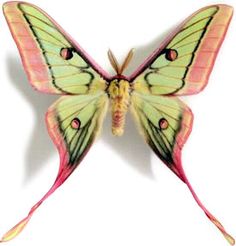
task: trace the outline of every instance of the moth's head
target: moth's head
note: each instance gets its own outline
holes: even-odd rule
[[[120,66],[116,58],[110,49],[109,51],[108,49],[108,57],[111,64],[116,73],[116,77],[115,75],[114,78],[121,79],[125,79],[125,76],[123,74],[124,71],[128,66],[132,58],[134,53],[134,49],[131,49],[127,55],[122,65]]]

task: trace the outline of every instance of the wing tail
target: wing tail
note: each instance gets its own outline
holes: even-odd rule
[[[219,229],[230,244],[234,246],[235,242],[233,237],[228,234],[220,222],[207,210],[198,197],[187,178],[182,166],[181,157],[181,150],[191,132],[193,120],[193,115],[190,109],[181,101],[175,98],[165,97],[161,97],[150,95],[142,95],[137,93],[132,96],[132,100],[131,109],[136,119],[141,133],[147,142],[156,154],[166,165],[174,173],[187,185],[195,200],[200,207],[215,226]]]
[[[69,177],[76,167],[74,166],[72,167],[67,165],[65,158],[62,158],[65,160],[62,160],[60,166],[58,174],[53,184],[46,194],[31,208],[27,216],[18,223],[13,227],[6,233],[5,233],[0,241],[1,242],[6,242],[11,240],[21,233],[21,232],[25,227],[33,215],[34,213],[45,200],[59,187],[63,184],[68,177]]]
[[[67,169],[63,169],[59,168],[62,170],[60,170],[54,183],[52,186],[44,196],[31,208],[27,216],[18,223],[6,233],[3,236],[0,242],[6,242],[16,237],[25,227],[31,218],[33,214],[44,201],[60,186],[64,183],[64,182],[70,175],[73,172],[74,168]],[[64,163],[63,163],[59,166],[64,167],[67,165]]]
[[[203,204],[197,195],[187,177],[182,166],[181,158],[177,158],[179,159],[176,164],[176,165],[178,172],[178,177],[186,184],[190,191],[193,197],[199,206],[214,225],[218,228],[225,238],[231,245],[235,245],[235,239],[226,231],[224,227],[214,215],[208,211],[208,210]]]
[[[94,95],[92,96],[68,96],[62,97],[50,107],[47,113],[46,118],[48,130],[51,137],[58,149],[60,156],[60,164],[57,176],[53,184],[46,194],[32,207],[27,216],[6,233],[2,238],[0,242],[5,242],[14,238],[22,231],[29,221],[34,213],[38,208],[57,188],[63,184],[81,162],[83,158],[86,154],[97,136],[101,128],[101,124],[106,112],[107,104],[107,96]]]

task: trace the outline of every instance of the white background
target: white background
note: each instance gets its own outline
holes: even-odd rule
[[[207,218],[197,205],[187,188],[176,176],[169,171],[144,143],[137,132],[132,119],[128,117],[124,136],[120,138],[112,137],[109,113],[100,138],[93,146],[79,167],[61,188],[56,191],[37,211],[24,231],[14,240],[8,243],[9,246],[39,246],[44,245],[95,246],[170,246],[174,245],[189,246],[209,245],[220,246],[229,245],[223,237]],[[1,114],[0,127],[1,160],[0,165],[0,235],[5,232],[28,213],[29,209],[48,190],[55,178],[59,162],[58,155],[47,133],[44,121],[44,113],[56,97],[40,94],[31,88],[24,73],[17,50],[2,14],[0,14],[0,85],[0,110]],[[189,179],[203,203],[223,224],[232,235],[236,236],[236,143],[236,83],[235,79],[236,63],[236,23],[233,19],[206,89],[198,95],[184,98],[193,111],[195,116],[193,131],[183,150],[183,164]],[[185,18],[199,8],[216,2],[206,0],[202,1],[184,0],[173,1],[169,0],[118,0],[101,0],[97,1],[81,0],[51,1],[47,0],[31,1],[46,11],[81,44],[81,45],[106,71],[113,72],[106,55],[108,48],[112,49],[120,62],[132,46],[137,50],[131,66],[130,72],[156,47],[163,37]],[[226,3],[236,6],[235,0],[220,1]]]

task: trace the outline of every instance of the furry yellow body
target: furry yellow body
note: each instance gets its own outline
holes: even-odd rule
[[[121,136],[124,133],[125,116],[127,112],[130,100],[130,85],[128,81],[121,79],[122,80],[116,79],[114,79],[110,84],[108,90],[111,102],[112,120],[112,131],[113,135],[117,136]]]

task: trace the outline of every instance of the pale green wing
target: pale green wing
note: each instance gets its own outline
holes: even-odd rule
[[[189,135],[192,129],[193,115],[190,109],[182,102],[178,99],[173,97],[147,95],[134,92],[131,98],[131,109],[138,124],[141,133],[144,137],[146,141],[161,160],[187,185],[196,201],[210,220],[211,220],[223,234],[226,239],[234,246],[234,238],[228,234],[222,225],[205,207],[199,199],[188,180],[183,169],[181,159],[181,150]]]
[[[159,49],[157,49],[131,77],[130,79],[134,84],[134,89],[140,93],[149,93],[159,95],[178,95],[195,94],[202,90],[206,85],[214,64],[216,57],[224,38],[233,13],[233,8],[226,5],[213,5],[199,10],[190,17],[163,43]]]
[[[47,193],[43,197],[43,198],[32,207],[27,217],[26,217],[4,235],[0,242],[3,242],[11,240],[21,232],[32,216],[35,211],[43,202],[49,196],[66,180],[79,164],[91,146],[100,131],[102,122],[107,108],[108,102],[107,95],[103,92],[92,95],[63,96],[49,108],[46,118],[48,130],[50,135],[58,149],[60,156],[60,165],[57,177],[54,183]]]
[[[190,109],[182,102],[178,99],[166,97],[149,95],[145,95],[134,92],[131,98],[131,110],[136,118],[141,132],[144,136],[147,142],[157,155],[163,160],[165,164],[181,178],[181,173],[178,172],[178,167],[175,165],[177,164],[181,149],[191,131],[192,127],[193,116]]]
[[[65,94],[84,94],[96,90],[104,90],[105,86],[105,80],[109,79],[109,75],[98,66],[92,60],[72,39],[55,21],[39,8],[30,4],[22,2],[8,2],[3,5],[3,10],[14,39],[18,47],[26,73],[33,87],[40,91],[48,93]]]
[[[220,222],[206,209],[197,196],[187,178],[184,172],[181,161],[181,150],[189,135],[192,127],[193,115],[188,107],[178,99],[170,96],[193,94],[197,93],[203,89],[207,83],[211,71],[217,54],[225,36],[233,11],[232,7],[225,5],[214,5],[202,9],[195,13],[189,18],[165,41],[161,47],[152,54],[130,78],[133,88],[133,93],[131,97],[131,108],[139,127],[140,131],[150,146],[163,162],[187,185],[196,201],[208,217],[219,229],[230,244],[234,245],[235,241],[233,237],[228,234]]]
[[[50,107],[47,113],[47,121],[48,129],[49,133],[55,144],[58,148],[61,156],[66,154],[66,163],[70,166],[76,166],[79,161],[80,161],[83,154],[88,148],[99,131],[101,127],[101,122],[103,118],[107,108],[108,100],[106,93],[99,93],[94,95],[68,96],[61,97],[59,100]]]

